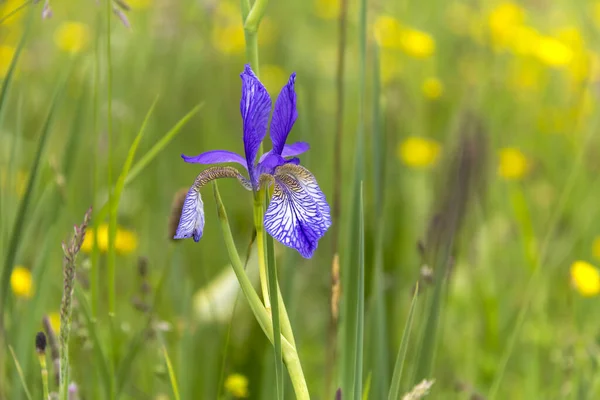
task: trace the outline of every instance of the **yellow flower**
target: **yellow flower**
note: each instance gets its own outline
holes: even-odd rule
[[[83,50],[88,44],[90,35],[89,28],[85,24],[78,22],[64,22],[56,30],[54,34],[54,40],[57,47],[64,52],[73,53],[77,53]]]
[[[60,319],[60,313],[56,311],[48,314],[48,318],[51,326],[54,331],[58,334],[60,331],[61,324]]]
[[[416,168],[425,168],[434,165],[438,160],[441,148],[439,143],[431,139],[416,137],[410,137],[401,142],[398,148],[398,156],[405,165]]]
[[[514,3],[510,2],[505,2],[500,4],[492,10],[488,17],[488,21],[492,43],[495,50],[501,50],[507,48],[512,40],[513,33],[516,27],[523,25],[525,21],[525,12],[521,7]]]
[[[424,96],[429,99],[436,99],[440,97],[443,93],[444,89],[443,83],[439,79],[434,77],[430,77],[425,80],[422,85],[422,91]]]
[[[117,251],[123,254],[127,254],[133,252],[137,247],[137,236],[134,232],[118,227],[117,228],[115,243],[115,247]],[[108,250],[108,224],[102,224],[97,228],[98,238],[98,247],[100,251],[105,252]],[[93,250],[94,236],[94,231],[90,228],[86,233],[81,249],[84,253],[89,253]]]
[[[15,51],[13,47],[2,45],[0,45],[0,79],[4,78],[8,72],[8,70],[12,61]]]
[[[513,52],[519,55],[530,55],[535,53],[539,43],[541,36],[539,32],[533,28],[528,26],[515,26],[511,32],[507,33],[506,40],[507,40],[506,45]]]
[[[16,171],[16,176],[10,178],[10,186],[11,187],[7,188],[7,169],[3,167],[0,167],[0,189],[7,189],[14,192],[20,197],[22,197],[24,193],[27,186],[28,180],[28,174],[21,170]]]
[[[22,266],[15,266],[12,272],[10,281],[12,290],[15,296],[23,298],[31,298],[33,294],[33,282],[31,272],[26,268]]]
[[[280,67],[276,65],[271,65],[267,64],[260,67],[261,81],[269,92],[272,94],[278,94],[282,87],[284,86],[288,79],[289,75],[286,75],[285,71]]]
[[[400,39],[402,34],[402,27],[398,20],[390,16],[383,15],[376,18],[374,25],[373,27],[375,39],[379,46],[385,48],[392,48],[397,49],[401,48],[401,43]]]
[[[519,149],[513,148],[504,148],[500,150],[499,154],[498,175],[507,180],[518,180],[525,176],[528,171],[529,167],[528,161],[524,154]]]
[[[249,396],[248,387],[248,378],[240,374],[231,374],[226,378],[225,383],[225,388],[233,397],[240,398],[245,398]]]
[[[425,32],[414,29],[404,29],[401,38],[401,46],[403,51],[410,56],[417,58],[429,58],[435,51],[435,42],[431,35]]]
[[[562,42],[555,38],[546,36],[547,37],[541,37],[537,45],[535,55],[543,63],[552,67],[560,67],[568,65],[573,59],[574,55],[572,50]]]
[[[339,0],[314,0],[314,11],[316,16],[322,19],[330,20],[337,18],[339,14],[340,4]]]
[[[221,0],[218,3],[215,13],[214,23],[211,36],[213,45],[217,50],[224,54],[239,54],[243,52],[245,48],[245,40],[243,26],[239,16],[239,12],[236,6],[228,1]]]
[[[589,297],[597,295],[600,291],[600,274],[598,270],[588,262],[578,260],[573,263],[570,269],[571,281],[576,290],[583,296]]]
[[[139,10],[146,9],[151,5],[152,1],[153,0],[127,0],[127,4],[134,10]]]

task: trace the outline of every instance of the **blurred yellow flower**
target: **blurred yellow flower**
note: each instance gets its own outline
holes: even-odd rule
[[[238,374],[230,374],[226,379],[224,384],[225,388],[233,397],[238,398],[246,398],[249,396],[248,387],[248,379],[244,375]]]
[[[525,10],[515,3],[509,2],[502,2],[489,13],[488,20],[492,44],[495,50],[501,50],[507,48],[513,39],[513,35],[515,28],[524,24],[526,15]]]
[[[504,148],[499,151],[498,175],[507,180],[517,180],[523,178],[528,171],[529,167],[528,161],[524,154],[519,149],[513,148]]]
[[[339,14],[340,4],[340,0],[314,0],[314,11],[316,16],[322,19],[330,20],[337,18]]]
[[[547,36],[541,37],[537,45],[535,55],[542,63],[552,67],[560,67],[568,65],[573,60],[573,51],[567,46],[556,38]]]
[[[134,251],[137,247],[137,236],[134,232],[118,227],[117,228],[115,243],[115,247],[117,251],[123,254],[128,254]],[[102,224],[97,228],[98,240],[98,247],[101,252],[106,252],[108,249],[108,224]],[[89,253],[93,250],[94,238],[94,231],[90,228],[86,233],[81,249],[84,253]]]
[[[51,326],[54,331],[58,334],[60,331],[61,324],[60,319],[60,313],[57,311],[48,314],[48,318]]]
[[[219,51],[224,54],[238,54],[243,52],[245,48],[245,40],[243,26],[239,14],[238,7],[229,1],[220,0],[217,4],[211,37],[213,46]]]
[[[435,51],[435,42],[432,36],[425,32],[415,29],[407,28],[402,31],[401,42],[402,50],[409,55],[416,58],[429,58]]]
[[[537,30],[529,26],[522,25],[524,26],[515,26],[511,32],[507,33],[505,45],[513,52],[518,55],[530,55],[535,53],[541,36]]]
[[[31,298],[33,294],[33,283],[32,276],[30,270],[22,266],[15,266],[12,272],[10,281],[12,290],[15,296],[23,298]]]
[[[4,78],[7,73],[16,50],[12,47],[4,45],[0,45],[0,79]]]
[[[271,94],[278,94],[281,89],[285,84],[289,77],[281,67],[274,65],[267,64],[260,67],[260,78],[263,84],[266,88]]]
[[[583,296],[589,297],[597,295],[600,291],[600,273],[594,266],[587,262],[579,260],[573,263],[570,269],[571,281],[576,290]]]
[[[57,47],[64,52],[73,53],[77,53],[85,49],[89,41],[90,34],[88,26],[79,22],[63,22],[56,30],[54,34],[54,41]]]
[[[391,82],[395,78],[399,76],[402,70],[400,59],[397,52],[393,50],[382,48],[379,54],[380,79],[383,84]]]
[[[437,141],[430,139],[418,137],[410,137],[401,142],[397,151],[397,155],[404,164],[410,167],[419,168],[425,168],[433,165],[437,162],[441,150],[441,146]]]
[[[424,96],[429,99],[436,99],[440,97],[443,93],[444,89],[443,83],[439,79],[434,77],[430,77],[425,80],[422,85],[422,91]]]
[[[134,10],[140,10],[149,8],[152,2],[152,0],[126,0],[127,4]]]
[[[380,47],[397,49],[401,48],[401,43],[400,39],[402,34],[402,27],[399,21],[391,16],[384,15],[377,17],[373,25],[374,35],[376,41]]]

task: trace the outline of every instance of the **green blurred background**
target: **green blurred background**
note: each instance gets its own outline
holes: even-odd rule
[[[277,244],[280,281],[298,343],[301,359],[313,399],[332,399],[338,383],[331,347],[331,277],[334,241],[343,267],[349,252],[350,198],[359,101],[366,106],[365,228],[365,337],[364,378],[370,399],[384,399],[416,281],[422,283],[406,368],[417,365],[420,332],[427,319],[427,297],[433,290],[430,268],[419,250],[441,202],[462,190],[469,200],[452,247],[452,266],[444,293],[430,398],[451,399],[507,398],[513,399],[596,398],[600,395],[598,310],[600,243],[598,223],[598,119],[600,2],[531,0],[518,3],[489,1],[368,2],[366,95],[359,100],[358,2],[348,3],[340,180],[334,177],[337,104],[339,0],[314,0],[303,2],[270,2],[259,30],[260,78],[274,97],[294,70],[297,74],[299,118],[289,140],[307,140],[312,148],[301,160],[314,174],[331,203],[338,184],[342,209],[332,228],[310,261]],[[112,121],[111,166],[115,180],[149,108],[158,99],[137,152],[138,161],[195,106],[203,105],[125,189],[118,208],[117,259],[117,360],[124,360],[133,343],[142,343],[129,367],[121,399],[164,399],[172,396],[160,343],[164,339],[175,368],[182,399],[274,398],[273,352],[237,289],[219,228],[211,189],[204,189],[206,224],[203,240],[172,242],[170,220],[175,193],[190,186],[202,167],[182,162],[180,154],[194,155],[214,148],[242,152],[239,75],[246,61],[244,35],[239,2],[226,0],[129,0],[128,25],[116,13],[111,19]],[[60,246],[91,204],[98,211],[108,199],[106,9],[95,2],[50,1],[53,17],[42,20],[42,2],[9,15],[22,1],[0,1],[0,80],[6,83],[9,66],[29,25],[29,30],[0,114],[0,259],[6,258],[17,212],[24,195],[41,133],[56,91],[60,91],[17,250],[5,314],[5,345],[0,352],[0,398],[27,398],[14,361],[19,362],[32,398],[41,398],[41,384],[33,340],[44,314],[56,323],[62,292],[62,252]],[[72,376],[83,398],[104,398],[95,363],[93,336],[76,304],[72,342]],[[103,344],[109,342],[106,290],[106,221],[96,221],[99,252],[95,260],[89,235],[80,258],[79,285],[88,294],[92,266],[100,271],[101,296],[93,311],[98,315],[95,332]],[[251,195],[227,180],[219,184],[240,253],[246,256],[253,232]],[[464,158],[465,121],[476,121],[478,142],[466,142],[477,161],[466,166],[477,174],[477,190],[452,183],[452,165]],[[382,263],[382,280],[374,279],[378,259]],[[247,266],[251,274],[257,269],[251,255]],[[379,181],[383,182],[383,198],[377,194]]]

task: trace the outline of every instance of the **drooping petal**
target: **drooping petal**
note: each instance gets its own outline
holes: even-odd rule
[[[246,160],[240,155],[236,153],[230,151],[222,150],[214,150],[212,151],[205,152],[195,156],[191,156],[181,155],[185,162],[190,163],[207,164],[226,163],[230,162],[234,163],[238,163],[242,165],[247,168]]]
[[[178,226],[173,239],[183,239],[192,237],[197,243],[202,236],[205,221],[204,217],[203,202],[200,193],[200,189],[208,183],[216,179],[225,178],[232,178],[236,179],[248,190],[252,190],[252,185],[237,169],[227,166],[215,166],[202,171],[196,178],[194,183],[188,192],[184,201]]]
[[[298,114],[296,104],[296,94],[294,89],[296,73],[292,73],[287,83],[282,89],[276,101],[270,128],[270,134],[273,145],[273,152],[281,155],[288,135],[292,128],[297,118]]]
[[[241,113],[243,121],[243,137],[246,160],[251,181],[255,184],[254,163],[259,148],[265,136],[271,107],[271,100],[266,89],[253,72],[249,65],[246,65],[244,72],[240,75],[242,79],[242,96],[240,106]]]
[[[311,258],[317,247],[318,241],[325,233],[331,225],[330,210],[329,206],[313,175],[306,169],[298,165],[292,164],[286,164],[277,168],[274,178],[274,192],[264,218],[264,225],[267,232],[282,244],[295,249],[305,258]]]
[[[200,193],[199,188],[192,186],[188,192],[184,202],[180,219],[174,239],[183,239],[193,237],[194,241],[198,242],[202,235],[205,221],[204,216],[203,204]]]

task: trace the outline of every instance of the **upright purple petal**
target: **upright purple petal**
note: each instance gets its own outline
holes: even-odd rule
[[[181,239],[193,237],[194,241],[198,242],[202,235],[205,221],[204,218],[203,202],[198,188],[192,186],[188,192],[183,205],[179,224],[178,225],[174,239]]]
[[[318,241],[325,233],[331,225],[329,206],[313,175],[306,169],[300,166],[292,164],[286,164],[277,169],[274,178],[274,192],[264,218],[264,225],[267,232],[274,238],[286,246],[296,249],[303,257],[308,258],[312,256],[318,245]]]
[[[294,72],[290,77],[288,82],[282,89],[276,101],[270,128],[270,134],[273,145],[273,152],[281,155],[288,135],[292,128],[297,118],[298,114],[296,106],[296,94],[294,88],[296,74]]]
[[[247,167],[246,161],[243,157],[236,153],[224,150],[214,150],[212,151],[205,152],[195,156],[189,156],[181,155],[185,162],[190,163],[208,164],[227,163],[229,162],[238,163],[246,167]]]
[[[254,164],[257,152],[265,136],[272,102],[266,89],[253,72],[249,65],[246,65],[244,72],[240,75],[242,79],[242,96],[240,106],[241,113],[243,121],[243,137],[246,159],[251,182],[256,183],[256,178],[254,172]]]

